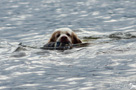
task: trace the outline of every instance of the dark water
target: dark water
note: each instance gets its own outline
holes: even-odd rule
[[[0,90],[136,90],[134,87],[136,87],[136,22],[136,0],[72,0],[1,0],[0,3]],[[63,27],[70,28],[75,31],[80,38],[85,42],[91,43],[89,47],[75,48],[71,50],[59,51],[54,50],[54,51],[47,50],[35,49],[27,47],[23,49],[18,52],[14,52],[18,46],[21,41],[24,44],[29,46],[40,47],[46,43],[54,29],[61,28],[65,28]]]

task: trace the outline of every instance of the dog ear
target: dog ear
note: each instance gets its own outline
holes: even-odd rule
[[[75,33],[72,33],[72,43],[75,44],[82,43],[82,42],[77,36]]]
[[[51,37],[48,42],[48,43],[52,42],[56,42],[55,35],[55,34],[54,32],[51,36]]]

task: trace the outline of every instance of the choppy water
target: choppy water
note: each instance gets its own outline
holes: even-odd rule
[[[0,90],[131,90],[136,84],[136,0],[1,0],[0,3]],[[18,46],[19,43],[21,42],[26,45],[39,47],[45,44],[48,40],[52,32],[57,28],[61,28],[62,27],[66,27],[70,28],[76,32],[81,39],[85,42],[91,43],[89,47],[75,48],[71,50],[59,51],[53,50],[55,51],[27,48],[23,48],[25,49],[18,52],[14,52]]]

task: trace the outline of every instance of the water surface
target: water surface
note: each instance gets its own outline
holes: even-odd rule
[[[0,3],[0,90],[70,90],[130,90],[132,86],[136,85],[136,22],[136,0],[84,0],[39,0],[1,0]],[[48,40],[51,34],[55,29],[64,27],[70,28],[75,31],[80,38],[85,42],[91,43],[88,47],[76,48],[69,50],[62,51],[52,50],[44,50],[31,48],[27,47],[17,52],[14,52],[18,46],[19,42],[29,46],[40,47],[44,45]]]

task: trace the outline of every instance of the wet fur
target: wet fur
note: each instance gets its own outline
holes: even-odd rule
[[[60,29],[60,31],[58,28],[58,30],[54,32],[51,36],[51,37],[48,42],[48,43],[52,42],[56,42],[57,40],[56,34],[57,36],[57,34],[61,34],[61,32],[65,32],[65,35],[68,33],[72,34],[70,36],[66,36],[70,39],[71,43],[71,44],[75,44],[82,43],[82,42],[73,31],[68,29],[69,30],[65,29],[64,28],[65,31],[62,30],[64,29]]]

